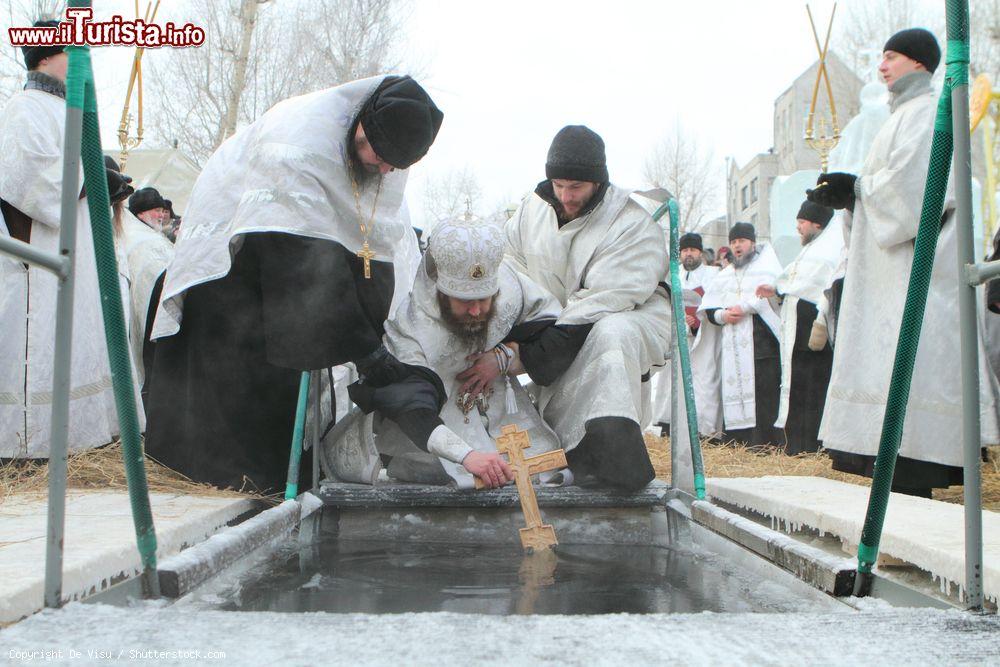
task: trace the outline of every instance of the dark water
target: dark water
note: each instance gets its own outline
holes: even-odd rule
[[[304,551],[295,548],[276,552],[270,566],[241,580],[238,593],[219,607],[230,611],[257,611],[373,613],[435,612],[440,611],[487,614],[580,614],[751,611],[770,612],[789,611],[801,607],[791,594],[771,584],[743,576],[711,556],[648,546],[598,545],[557,547],[557,551],[525,555],[519,545],[493,546],[400,541],[377,541],[331,538]]]

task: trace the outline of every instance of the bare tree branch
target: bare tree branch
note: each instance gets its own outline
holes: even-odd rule
[[[426,223],[428,230],[439,222],[455,219],[468,212],[477,217],[482,217],[483,195],[477,176],[468,165],[460,169],[454,169],[440,176],[427,179],[424,195],[424,207]]]
[[[206,31],[206,42],[202,47],[152,54],[149,77],[156,107],[149,112],[155,142],[171,144],[176,140],[199,162],[205,160],[217,146],[241,126],[252,121],[282,99],[355,79],[399,70],[405,41],[405,24],[410,12],[407,0],[192,0],[184,7]]]
[[[703,145],[693,134],[685,132],[681,124],[676,122],[671,132],[653,147],[644,165],[644,176],[650,185],[668,190],[677,200],[681,215],[681,229],[692,230],[707,216],[711,214],[717,202],[720,189],[721,168],[717,165],[711,149]]]

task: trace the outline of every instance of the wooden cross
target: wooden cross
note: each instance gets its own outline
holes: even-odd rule
[[[496,439],[498,451],[506,456],[513,471],[523,513],[528,527],[520,529],[520,537],[523,548],[532,551],[551,547],[558,544],[552,525],[543,525],[534,489],[531,482],[531,475],[568,466],[564,450],[553,450],[533,457],[525,458],[522,450],[529,448],[531,444],[527,432],[512,424],[501,427],[502,435]],[[477,489],[485,488],[480,479],[476,477],[475,484]]]
[[[376,257],[376,253],[371,249],[367,240],[365,240],[361,249],[357,252],[357,256],[363,260],[364,264],[364,275],[365,279],[371,279],[371,268],[370,261]]]

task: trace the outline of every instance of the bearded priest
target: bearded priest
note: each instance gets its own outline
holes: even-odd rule
[[[784,446],[784,434],[773,425],[777,419],[780,378],[779,317],[770,300],[756,295],[758,286],[773,284],[782,268],[771,246],[756,243],[756,230],[750,223],[738,222],[730,229],[729,238],[733,261],[714,278],[707,289],[700,310],[708,322],[721,328],[721,353],[720,360],[724,432],[724,439],[752,446]]]
[[[560,447],[555,433],[543,422],[516,376],[525,372],[519,348],[555,323],[560,309],[556,299],[503,262],[504,242],[502,229],[487,222],[465,219],[441,223],[434,228],[411,292],[386,327],[385,346],[407,369],[406,375],[388,386],[374,387],[365,379],[349,387],[352,399],[366,412],[376,411],[381,419],[375,441],[380,455],[388,460],[388,476],[401,481],[471,487],[476,475],[491,489],[514,479],[510,468],[497,452],[495,442],[504,424],[516,424],[528,433],[532,444],[526,457]],[[345,462],[347,469],[372,469],[369,465]],[[364,451],[355,447],[355,456]]]
[[[373,383],[389,383],[400,367],[380,343],[396,285],[405,295],[415,267],[404,259],[419,254],[403,201],[408,168],[426,155],[444,118],[424,89],[409,76],[379,76],[285,100],[225,141],[208,161],[193,190],[172,261],[168,267],[151,336],[156,342],[150,382],[147,445],[150,456],[200,482],[269,492],[284,488],[300,373],[353,361],[361,375]]]

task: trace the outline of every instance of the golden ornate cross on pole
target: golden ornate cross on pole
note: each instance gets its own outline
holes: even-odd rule
[[[126,165],[130,151],[140,145],[143,139],[143,85],[141,63],[144,51],[143,47],[136,47],[118,132],[118,138],[121,149],[119,156],[119,168],[122,173],[126,173]],[[137,128],[135,137],[129,135],[133,119],[130,109],[133,91],[137,87]],[[161,0],[156,0],[155,6],[148,2],[143,20],[147,23],[153,23]],[[135,0],[135,9],[136,19],[139,19],[139,0]]]
[[[524,458],[523,450],[529,448],[531,443],[527,432],[512,424],[501,427],[502,435],[496,439],[498,451],[506,456],[513,471],[522,509],[527,525],[519,531],[523,548],[532,551],[548,548],[558,544],[552,525],[543,525],[535,493],[531,481],[531,476],[539,473],[566,467],[567,463],[565,453],[562,449],[554,450],[532,457]],[[485,488],[480,479],[476,478],[475,482],[476,488]]]
[[[371,279],[371,268],[370,261],[376,257],[376,253],[371,249],[367,240],[365,240],[361,249],[357,252],[357,256],[363,260],[364,266],[364,275],[365,279]]]
[[[834,3],[825,40],[821,47],[810,7],[807,4],[806,8],[819,57],[817,72],[804,139],[807,145],[819,154],[821,164],[821,171],[825,174],[828,170],[829,154],[840,140],[840,133],[832,88],[826,64],[826,60],[836,7]],[[826,135],[824,119],[820,119],[818,137],[814,132],[814,122],[819,90],[821,81],[825,84],[830,110],[830,119],[832,127],[832,135]]]

